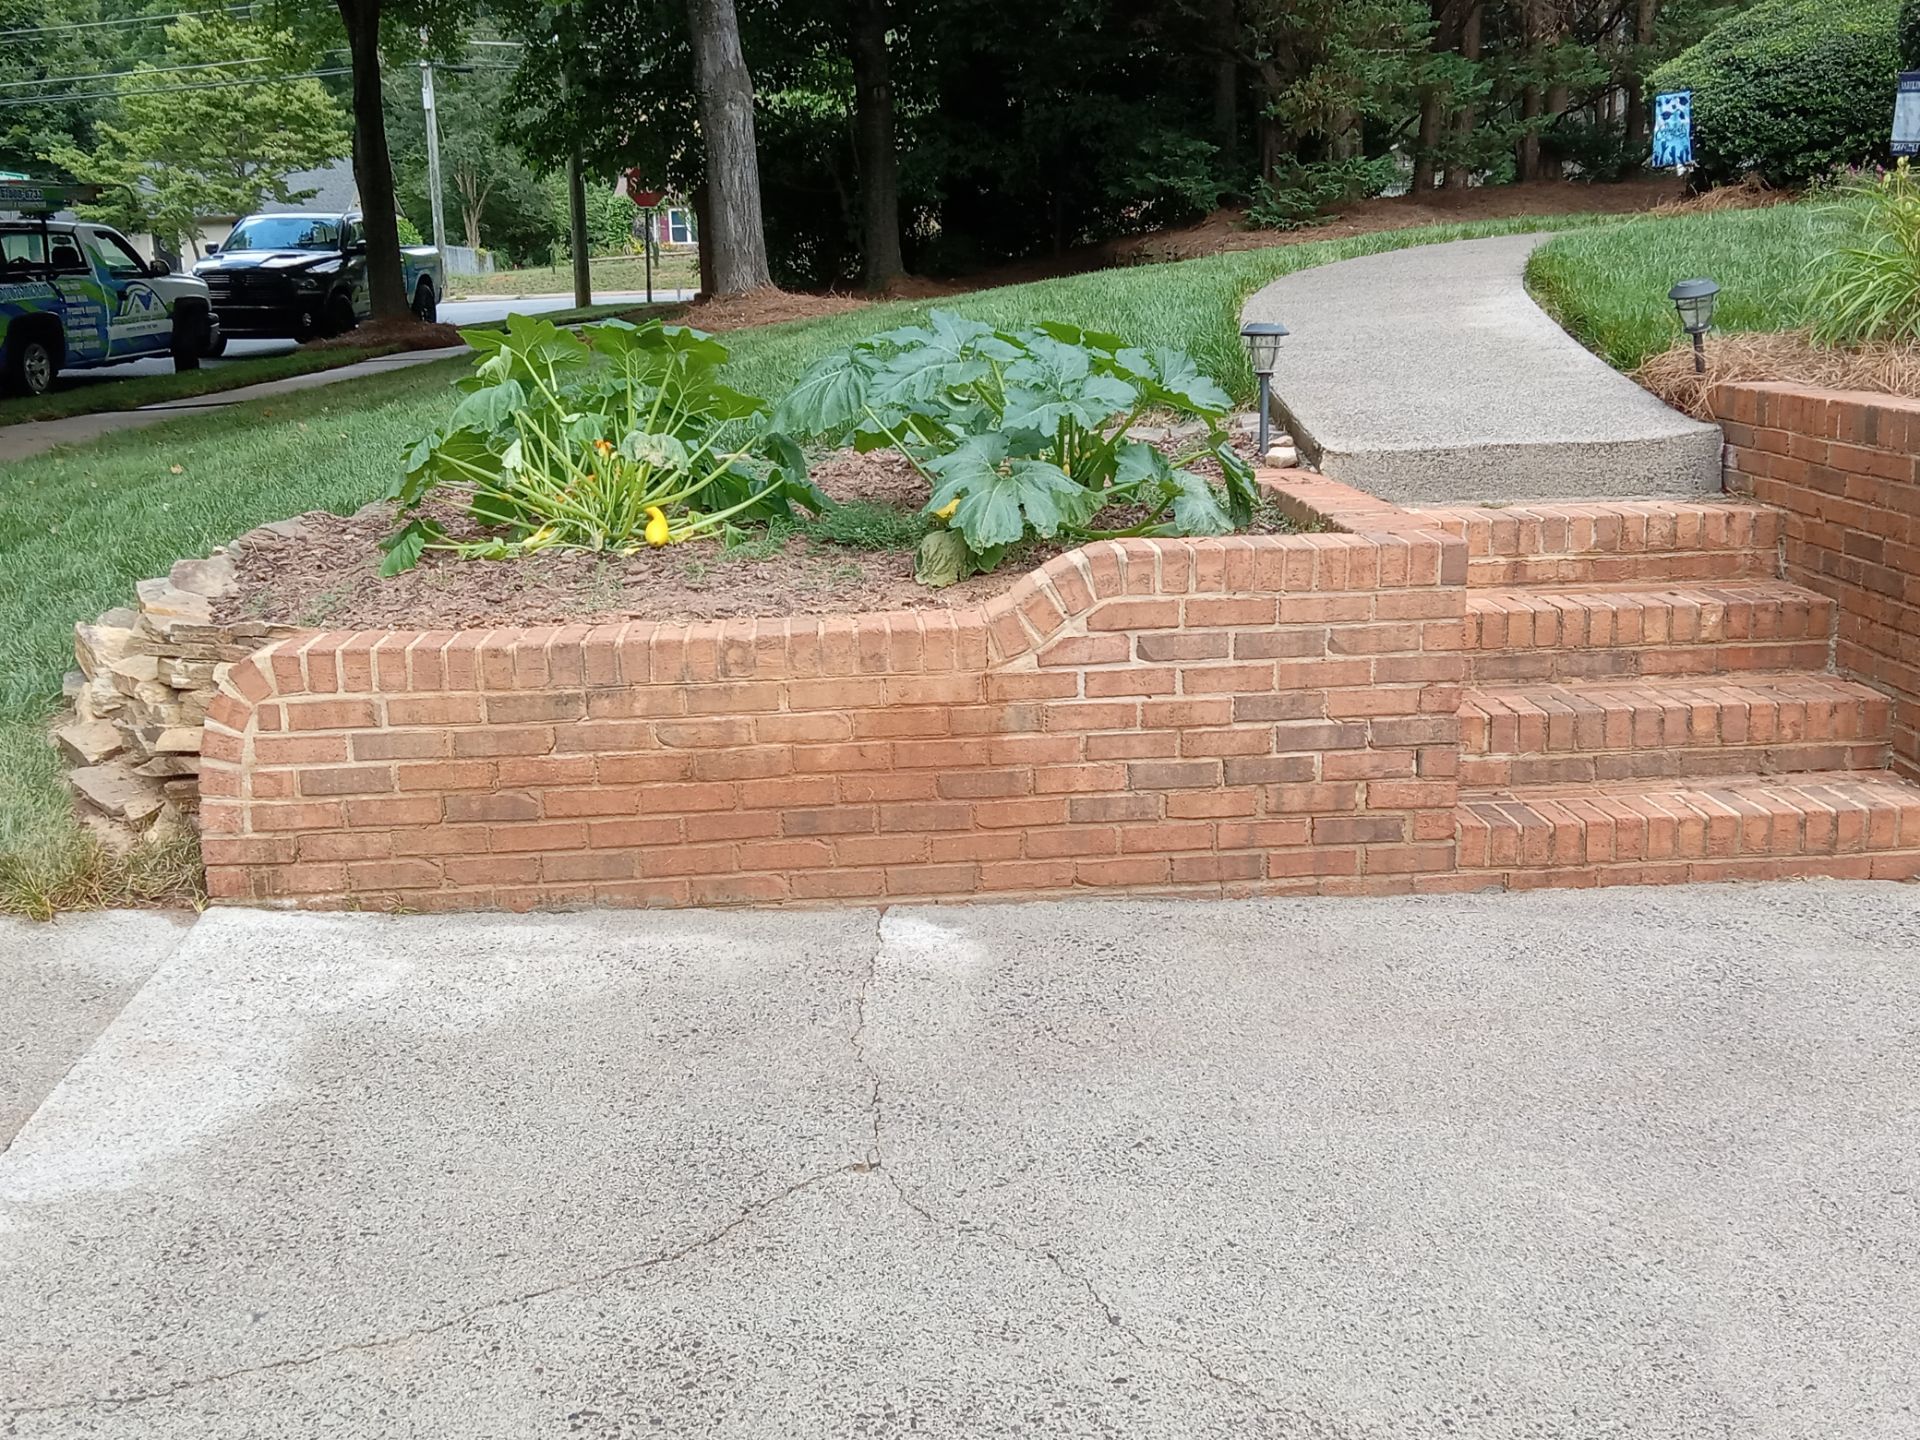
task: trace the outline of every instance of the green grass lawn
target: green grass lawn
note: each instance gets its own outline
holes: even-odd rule
[[[1555,238],[1532,255],[1527,283],[1541,304],[1572,334],[1618,369],[1630,372],[1645,359],[1670,347],[1682,335],[1667,292],[1678,280],[1705,275],[1721,285],[1713,323],[1722,331],[1775,331],[1803,325],[1802,298],[1807,268],[1825,249],[1823,220],[1814,205],[1802,203],[1759,209],[1629,221],[1584,229]]]
[[[86,414],[134,409],[153,404],[211,394],[255,384],[349,365],[392,349],[388,347],[310,350],[223,362],[192,371],[151,376],[116,378],[113,368],[88,373],[101,378],[36,397],[16,396],[0,398],[0,426]]]
[[[130,599],[134,583],[265,522],[316,509],[348,513],[387,491],[403,451],[452,408],[448,385],[469,363],[452,359],[114,436],[7,467],[0,475],[0,909],[15,903],[33,878],[46,885],[89,861],[78,850],[69,804],[44,734],[72,659],[71,626]],[[1186,262],[1098,272],[965,295],[942,303],[957,312],[1010,325],[1053,318],[1119,333],[1139,344],[1179,346],[1243,400],[1254,384],[1238,339],[1238,309],[1245,294],[1283,273],[1350,257],[1437,241],[1593,223],[1585,216],[1491,221],[1232,253]],[[902,323],[931,307],[924,302],[894,302],[823,318],[729,335],[732,384],[773,396],[817,357],[864,335]]]
[[[570,263],[558,266],[499,271],[489,276],[449,278],[449,295],[457,297],[475,297],[488,295],[571,294],[574,286]],[[594,289],[637,292],[645,290],[646,269],[644,256],[601,256],[590,261]],[[652,279],[656,289],[698,288],[697,259],[690,253],[673,252],[656,255]]]

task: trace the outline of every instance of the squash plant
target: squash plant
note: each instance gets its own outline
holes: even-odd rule
[[[918,573],[936,586],[994,566],[1012,545],[1028,538],[1214,534],[1248,526],[1257,497],[1251,469],[1231,447],[1224,425],[1231,403],[1228,394],[1179,349],[1131,347],[1120,337],[1057,322],[1012,332],[935,309],[925,322],[879,334],[817,362],[775,409],[774,425],[861,449],[898,448],[928,479],[932,490],[925,512],[942,523],[923,540]],[[1143,417],[1156,411],[1204,422],[1204,432],[1173,458],[1127,434]],[[1111,506],[1132,511],[1123,527],[1096,529],[1094,519]],[[1225,480],[1221,492],[1190,467],[1211,457]]]
[[[809,482],[799,446],[764,424],[765,403],[718,380],[728,350],[709,334],[680,326],[608,320],[571,333],[540,317],[513,316],[504,330],[467,332],[478,355],[473,374],[455,383],[464,394],[443,428],[420,439],[407,457],[406,470],[391,492],[408,521],[384,543],[383,575],[410,569],[429,548],[473,558],[501,559],[551,548],[633,552],[713,533],[733,521],[790,517],[795,502],[817,512],[829,503]],[[457,540],[416,510],[430,494],[444,487],[464,495],[470,516],[498,533],[484,540]]]

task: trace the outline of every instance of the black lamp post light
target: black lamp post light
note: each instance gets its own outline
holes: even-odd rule
[[[1259,382],[1258,453],[1263,462],[1269,449],[1271,384],[1281,338],[1290,333],[1285,326],[1277,322],[1249,322],[1243,326],[1240,333],[1252,367]]]
[[[1709,277],[1683,280],[1672,287],[1668,295],[1677,310],[1683,330],[1692,338],[1696,373],[1705,374],[1704,336],[1711,327],[1715,301],[1721,287]]]

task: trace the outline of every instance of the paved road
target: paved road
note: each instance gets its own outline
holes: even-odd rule
[[[1673,411],[1580,346],[1533,302],[1523,284],[1527,257],[1548,236],[1521,235],[1413,247],[1295,272],[1256,292],[1244,306],[1244,319],[1279,320],[1292,332],[1281,344],[1273,387],[1286,421],[1327,475],[1399,503],[1506,503],[1528,499],[1696,495],[1721,489],[1720,432]]]
[[[1284,1437],[1288,1440],[1886,1439],[1913,1434],[1920,1370],[1920,889],[1816,883],[1378,901],[1103,903],[835,912],[428,918],[218,912],[203,919],[0,1157],[0,1427],[13,1436],[183,1437],[952,1436]]]

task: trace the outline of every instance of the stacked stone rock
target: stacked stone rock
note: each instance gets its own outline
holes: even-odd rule
[[[88,818],[105,831],[139,832],[198,811],[202,721],[229,667],[273,639],[292,633],[288,627],[255,622],[215,624],[214,605],[237,589],[233,555],[252,535],[205,558],[178,561],[167,577],[140,581],[136,608],[117,608],[75,628],[76,671],[68,675],[66,691],[75,713],[53,735],[71,769],[69,778]],[[264,527],[276,539],[284,538],[285,526]]]

